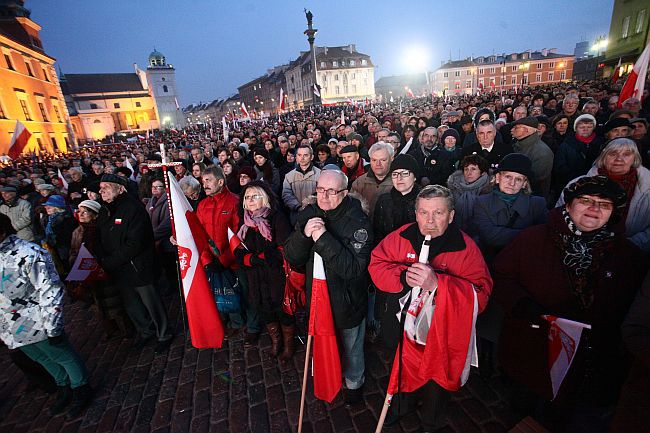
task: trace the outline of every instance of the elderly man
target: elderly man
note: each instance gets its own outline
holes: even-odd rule
[[[87,199],[87,196],[85,192],[87,185],[86,179],[84,178],[82,169],[79,167],[73,167],[68,170],[71,180],[68,184],[68,194],[71,204],[76,208],[81,201]]]
[[[490,120],[483,120],[478,123],[476,134],[478,142],[463,147],[462,152],[462,157],[473,154],[477,154],[485,159],[489,162],[492,169],[496,168],[500,160],[506,155],[513,152],[512,147],[508,144],[502,142],[496,141],[497,132],[494,123]]]
[[[97,259],[102,268],[106,271],[115,285],[119,287],[125,308],[136,329],[137,335],[134,347],[143,348],[151,338],[157,338],[156,354],[164,352],[171,344],[172,336],[169,332],[166,311],[159,294],[153,284],[156,278],[154,251],[154,234],[147,212],[143,206],[126,192],[126,179],[112,174],[105,174],[100,181],[100,193],[108,211],[100,214],[98,221],[98,240],[96,248]]]
[[[358,147],[350,144],[341,148],[339,152],[342,162],[341,169],[348,179],[348,189],[351,188],[353,182],[358,178],[365,174],[367,170],[363,160],[360,156]],[[346,142],[340,140],[339,145]]]
[[[309,146],[300,146],[296,151],[296,168],[287,173],[283,182],[282,195],[282,199],[285,205],[290,211],[290,220],[292,225],[295,224],[297,215],[306,203],[307,198],[314,194],[316,186],[321,170],[313,165],[313,149]]]
[[[196,148],[191,149],[192,164],[198,163],[202,163],[206,165],[206,166],[214,164],[212,160],[209,158],[207,158],[202,148],[194,147]]]
[[[617,138],[622,137],[626,138],[631,136],[633,131],[634,125],[627,118],[623,117],[616,117],[606,122],[603,128],[603,132],[607,141]]]
[[[515,107],[513,111],[513,122],[507,124],[501,127],[498,132],[502,136],[504,143],[512,144],[513,140],[512,131],[514,121],[516,121],[525,117],[528,116],[528,111],[525,105],[520,105]]]
[[[576,120],[578,116],[582,114],[578,109],[580,100],[578,95],[571,93],[567,94],[562,103],[562,111],[561,113],[569,117],[569,130],[567,131],[573,132],[573,127]]]
[[[354,181],[352,185],[351,192],[355,192],[362,196],[367,203],[370,218],[372,219],[376,202],[379,195],[389,191],[392,187],[392,181],[389,175],[390,165],[393,159],[394,151],[393,147],[389,144],[381,142],[377,142],[371,146],[368,152],[370,157],[370,168],[367,173],[361,176]]]
[[[403,147],[399,153],[400,154],[408,154],[414,157],[421,170],[424,166],[425,160],[429,157],[432,150],[436,147],[438,140],[438,130],[434,127],[427,127],[420,133],[418,146],[414,142],[409,148]]]
[[[416,222],[405,225],[391,233],[373,250],[369,270],[372,279],[380,290],[393,294],[406,295],[415,287],[435,295],[436,308],[426,340],[426,346],[416,343],[407,332],[398,334],[402,344],[402,360],[397,367],[404,377],[411,376],[406,392],[395,395],[385,424],[389,426],[397,423],[400,416],[415,410],[418,402],[422,403],[421,412],[422,432],[434,431],[444,418],[445,406],[452,392],[457,390],[465,383],[467,376],[464,370],[469,368],[470,348],[474,333],[476,315],[486,307],[492,288],[492,281],[486,264],[479,249],[472,239],[451,223],[454,218],[454,202],[452,194],[447,188],[437,185],[429,185],[421,190],[416,198],[415,209]],[[418,259],[427,235],[431,236],[429,243],[429,253],[426,263],[419,263]],[[386,327],[400,327],[395,314],[386,314],[383,318],[396,323],[386,323]],[[401,315],[403,322],[406,315],[404,310]]]
[[[550,200],[551,177],[553,168],[554,159],[554,155],[552,151],[541,139],[538,133],[538,129],[539,121],[534,117],[526,117],[513,122],[512,134],[516,141],[513,146],[514,150],[525,155],[531,160],[534,175],[534,179],[531,183],[532,187],[534,193]]]
[[[323,260],[330,296],[334,323],[342,349],[345,383],[347,388],[345,398],[346,407],[362,402],[362,389],[365,369],[363,348],[368,297],[367,290],[368,284],[367,267],[373,242],[370,221],[363,211],[359,201],[349,196],[347,190],[348,178],[339,170],[324,170],[318,180],[316,202],[306,208],[299,214],[295,232],[291,234],[285,245],[285,255],[291,266],[306,267],[306,275],[313,275],[313,253],[318,253]],[[311,278],[307,278],[307,295],[311,297]]]
[[[28,241],[34,241],[34,234],[32,228],[32,221],[31,214],[32,208],[29,202],[17,197],[17,188],[14,186],[3,186],[0,190],[3,202],[0,206],[0,213],[8,216],[19,238]]]

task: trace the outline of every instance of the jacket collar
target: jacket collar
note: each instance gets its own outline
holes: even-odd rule
[[[466,246],[462,233],[453,222],[442,235],[431,240],[429,255],[429,260],[435,258],[438,254],[465,250]],[[413,223],[400,233],[401,237],[409,241],[414,250],[419,253],[425,238],[420,232],[417,223]]]

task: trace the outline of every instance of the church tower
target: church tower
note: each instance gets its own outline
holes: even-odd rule
[[[155,50],[149,55],[146,73],[146,77],[149,89],[155,101],[156,108],[161,129],[178,128],[182,128],[186,125],[184,116],[179,104],[179,96],[176,85],[175,76],[175,69],[171,64],[167,64],[165,55]]]

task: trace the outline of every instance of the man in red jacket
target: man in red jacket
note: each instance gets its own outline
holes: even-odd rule
[[[444,419],[444,409],[452,391],[457,391],[467,380],[474,347],[474,329],[477,314],[485,308],[492,289],[492,280],[482,255],[475,243],[452,223],[454,216],[453,196],[447,188],[437,185],[431,185],[422,189],[416,200],[416,223],[408,224],[389,234],[372,252],[369,270],[372,279],[379,290],[404,296],[415,286],[435,294],[435,308],[425,344],[417,343],[403,332],[401,338],[401,356],[395,358],[400,365],[398,370],[393,369],[389,393],[395,394],[385,425],[392,425],[398,422],[400,416],[413,411],[421,401],[422,432],[434,431],[440,421]],[[427,263],[418,263],[420,252],[427,235],[431,236]],[[381,328],[400,325],[396,323],[382,323]],[[398,382],[396,372],[401,378]]]
[[[239,277],[242,312],[229,314],[231,329],[227,335],[232,336],[244,326],[242,314],[246,316],[246,333],[244,343],[245,347],[251,347],[257,343],[260,330],[256,312],[246,303],[248,286],[245,273],[241,272],[230,249],[228,239],[228,227],[236,234],[239,227],[239,216],[238,212],[239,198],[228,190],[225,184],[225,176],[220,166],[211,166],[206,168],[202,176],[203,187],[207,197],[198,204],[197,217],[216,247],[219,253],[217,258],[223,267],[232,270]],[[203,263],[208,263],[213,261],[215,257],[202,257]]]

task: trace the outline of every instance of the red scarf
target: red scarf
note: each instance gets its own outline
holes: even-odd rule
[[[593,133],[590,136],[586,137],[584,137],[578,134],[575,134],[575,136],[576,140],[585,144],[588,146],[595,138],[597,134]]]
[[[631,168],[629,172],[623,175],[616,175],[610,174],[604,167],[598,168],[598,174],[604,175],[617,183],[624,189],[626,193],[627,199],[624,211],[622,217],[622,221],[626,220],[627,215],[630,203],[634,193],[638,180],[637,169]]]

